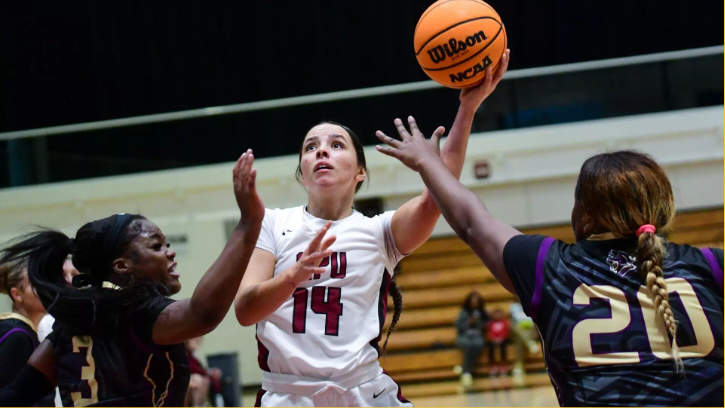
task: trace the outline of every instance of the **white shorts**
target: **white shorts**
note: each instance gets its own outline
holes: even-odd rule
[[[257,396],[255,407],[354,407],[358,406],[383,407],[413,407],[413,404],[403,397],[400,388],[397,383],[380,368],[376,361],[375,367],[370,367],[356,372],[354,376],[333,381],[323,381],[311,378],[265,372],[262,387]]]

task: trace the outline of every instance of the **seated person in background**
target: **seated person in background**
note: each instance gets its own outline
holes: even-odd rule
[[[512,374],[517,381],[522,381],[525,373],[524,365],[525,353],[526,348],[530,354],[537,354],[540,350],[535,340],[538,335],[538,332],[531,318],[526,315],[518,298],[510,307],[509,312],[511,323],[511,339],[514,343],[516,347],[516,358]]]
[[[483,330],[489,317],[485,310],[485,304],[481,296],[478,292],[473,291],[469,293],[464,301],[462,310],[459,315],[456,324],[457,332],[456,346],[460,348],[464,353],[464,358],[463,367],[457,366],[453,369],[461,375],[461,381],[464,389],[470,388],[472,384],[472,372],[485,344],[483,334]]]
[[[486,332],[487,338],[490,343],[489,353],[489,362],[491,366],[490,375],[494,376],[497,374],[505,375],[507,371],[506,366],[506,347],[510,342],[509,338],[510,326],[509,322],[505,314],[502,310],[497,308],[491,312],[491,319],[486,326]],[[501,358],[501,362],[497,366],[495,362],[495,349],[500,348]]]
[[[202,337],[187,340],[185,343],[191,375],[189,385],[185,402],[185,406],[201,407],[209,405],[210,397],[221,393],[221,382],[222,372],[217,368],[206,369],[195,354],[202,342]]]

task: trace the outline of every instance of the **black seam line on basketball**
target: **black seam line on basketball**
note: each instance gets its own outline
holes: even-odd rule
[[[491,19],[497,22],[501,27],[502,23],[493,17],[485,16],[487,17],[479,17],[463,21],[448,27],[432,36],[429,40],[426,41],[416,53],[416,56],[420,54],[427,44],[433,40],[440,35],[460,25],[473,21],[485,19]]]
[[[490,42],[480,50],[472,55],[468,58],[446,67],[436,68],[423,68],[423,70],[428,71],[439,71],[446,70],[464,63],[472,59],[487,49],[496,39],[500,34],[503,28],[501,28]]]

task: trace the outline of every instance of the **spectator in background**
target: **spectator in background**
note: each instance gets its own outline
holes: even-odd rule
[[[27,265],[22,262],[0,264],[0,293],[8,295],[12,302],[12,313],[0,313],[0,389],[11,383],[26,364],[32,353],[39,344],[38,337],[36,333],[39,321],[46,312],[29,281],[27,273]]]
[[[538,334],[536,327],[530,317],[526,315],[518,298],[515,303],[510,306],[509,313],[511,321],[511,337],[516,347],[516,359],[512,373],[515,380],[518,384],[523,384],[525,372],[524,366],[525,352],[528,348],[529,354],[537,354],[540,350],[535,340]]]
[[[472,373],[475,367],[476,362],[482,351],[485,345],[483,331],[489,318],[485,310],[485,303],[481,296],[478,292],[473,291],[467,295],[464,301],[462,310],[459,315],[456,324],[457,332],[456,346],[464,352],[463,367],[457,366],[453,369],[461,375],[461,380],[464,390],[470,389],[472,382]]]
[[[199,407],[208,406],[210,401],[217,401],[214,396],[221,393],[221,384],[222,372],[217,368],[206,369],[195,354],[202,342],[202,337],[199,337],[185,341],[191,375],[186,398],[185,406]]]
[[[506,348],[510,342],[509,337],[510,329],[510,325],[503,310],[497,308],[491,312],[491,320],[487,323],[486,330],[487,338],[490,344],[489,353],[489,362],[491,366],[490,375],[494,376],[498,374],[504,375],[507,373],[506,364],[507,357]],[[495,349],[500,348],[501,362],[497,365],[495,362]]]

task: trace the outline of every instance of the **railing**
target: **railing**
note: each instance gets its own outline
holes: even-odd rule
[[[430,81],[417,82],[165,113],[0,133],[0,167],[0,187],[114,175],[232,161],[242,149],[253,148],[259,158],[297,153],[305,132],[320,120],[329,119],[344,123],[355,130],[365,146],[378,143],[373,131],[381,129],[394,134],[392,120],[396,117],[415,116],[424,131],[432,131],[437,125],[451,126],[458,102],[458,93]],[[681,51],[509,71],[495,93],[486,100],[476,116],[473,131],[480,134],[487,131],[518,128],[718,105],[723,105],[723,45]]]

